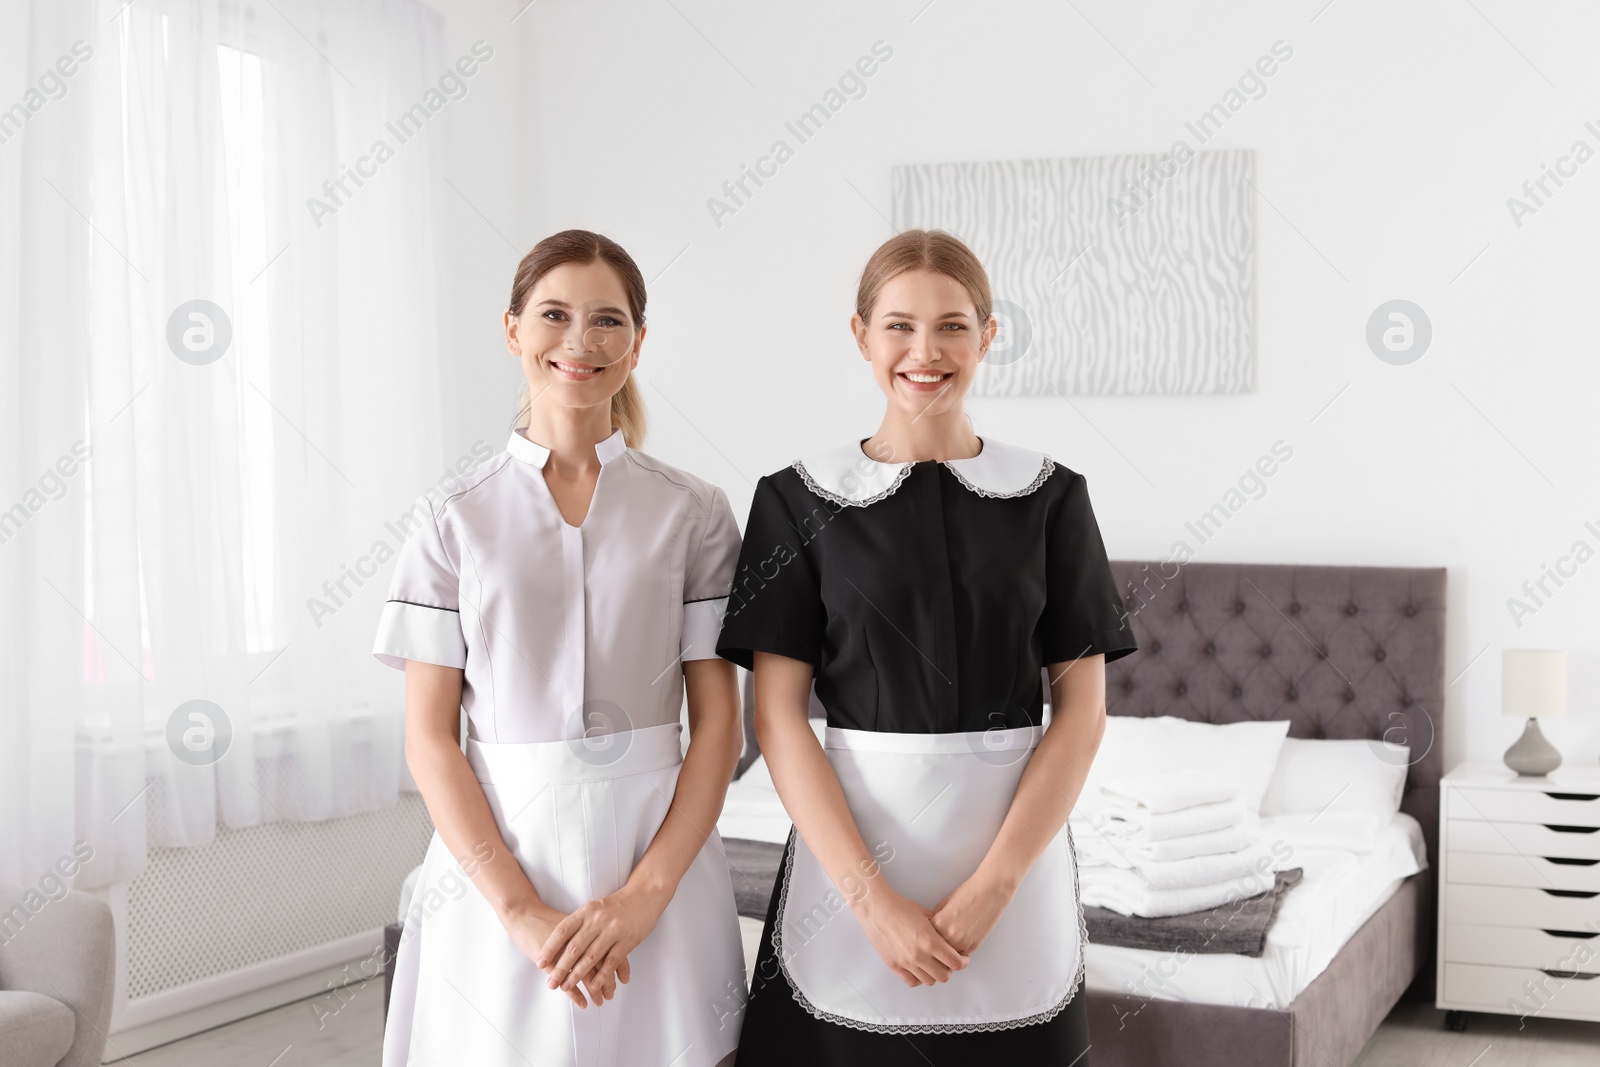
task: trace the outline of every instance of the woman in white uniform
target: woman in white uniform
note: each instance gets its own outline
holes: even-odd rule
[[[613,241],[586,231],[564,231],[540,242],[519,264],[504,324],[508,349],[521,360],[529,392],[505,449],[473,472],[438,507],[426,507],[398,560],[373,653],[406,673],[406,758],[436,826],[405,922],[384,1039],[383,1064],[562,1067],[712,1066],[731,1061],[747,991],[731,877],[714,827],[741,744],[734,666],[714,651],[741,538],[722,490],[637,450],[644,416],[633,375],[644,333],[645,286],[635,262]],[[684,751],[679,717],[686,689],[691,740]],[[468,717],[464,749],[457,732],[460,710]]]
[[[778,793],[795,824],[769,908],[742,1033],[738,1063],[759,1067],[843,1063],[891,1067],[1087,1063],[1088,1033],[1083,974],[1084,926],[1068,819],[1104,730],[1104,663],[1136,650],[1082,477],[1040,452],[974,433],[961,403],[997,331],[986,273],[968,248],[947,233],[906,230],[879,248],[863,272],[852,325],[859,348],[888,404],[877,433],[810,454],[758,482],[718,650],[755,671],[756,731]],[[824,746],[805,725],[811,685],[828,715]],[[1054,712],[1047,730],[1041,716],[1046,673]]]

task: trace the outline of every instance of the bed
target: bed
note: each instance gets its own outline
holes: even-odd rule
[[[1261,956],[1195,955],[1174,966],[1171,953],[1091,943],[1085,965],[1096,1067],[1131,1067],[1171,1063],[1194,1067],[1347,1067],[1402,995],[1433,1000],[1434,905],[1433,874],[1438,858],[1438,785],[1440,776],[1446,571],[1431,569],[1115,561],[1113,567],[1142,650],[1107,667],[1109,715],[1169,716],[1214,723],[1288,719],[1290,737],[1383,740],[1409,745],[1411,757],[1400,807],[1391,825],[1364,846],[1320,834],[1296,844],[1303,881],[1288,892]],[[752,955],[787,820],[771,791],[745,773],[760,755],[746,698],[746,748],[719,827],[730,857],[748,952]],[[1293,843],[1305,828],[1264,820],[1261,828]]]

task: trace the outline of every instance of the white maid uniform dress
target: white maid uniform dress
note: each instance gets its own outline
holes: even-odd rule
[[[400,552],[374,646],[376,658],[400,670],[411,659],[464,669],[462,704],[469,720],[465,750],[504,837],[545,902],[565,912],[621,888],[666,815],[681,765],[682,660],[712,658],[740,545],[738,526],[721,489],[627,446],[619,429],[595,447],[602,466],[589,510],[579,527],[565,522],[542,475],[549,450],[514,430],[507,445],[426,516]],[[736,1047],[746,994],[744,961],[729,871],[715,828],[652,932],[629,956],[631,977],[613,1001],[579,1010],[517,946],[435,832],[405,918],[384,1038],[382,1064],[544,1067],[711,1067]]]

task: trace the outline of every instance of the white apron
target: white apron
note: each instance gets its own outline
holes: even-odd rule
[[[1048,1020],[1066,1006],[1082,978],[1086,937],[1070,828],[1065,825],[1024,877],[1012,901],[965,968],[938,985],[909,987],[879,957],[842,895],[796,832],[773,930],[776,955],[800,1003],[814,1016],[841,1025],[874,1032],[929,1033],[1010,1029]],[[881,733],[828,727],[824,746],[861,834],[891,887],[930,909],[975,871],[1000,829],[1028,761],[1043,732],[1042,727],[941,734]]]
[[[640,1064],[710,1067],[736,1048],[747,988],[735,902],[720,839],[714,828],[652,932],[630,955],[630,983],[617,985],[617,999],[579,1010],[562,991],[546,989],[547,975],[516,947],[489,905],[434,833],[405,920],[387,1018],[382,1059],[383,1067],[633,1067]],[[682,762],[679,724],[671,724],[573,742],[487,744],[468,738],[465,750],[504,838],[544,902],[566,913],[621,888],[668,812]]]

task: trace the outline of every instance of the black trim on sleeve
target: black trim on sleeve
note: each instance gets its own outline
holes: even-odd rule
[[[425,604],[401,599],[391,598],[386,602],[393,603],[399,603],[455,613],[459,614],[459,609],[448,608],[437,605]]]

